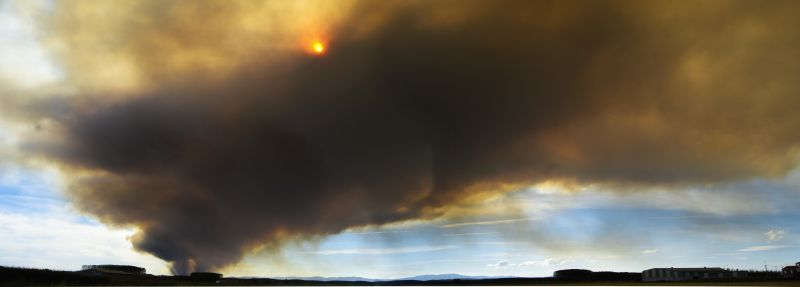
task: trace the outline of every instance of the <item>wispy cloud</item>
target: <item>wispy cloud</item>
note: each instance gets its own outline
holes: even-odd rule
[[[495,269],[502,269],[514,266],[514,264],[508,261],[502,260],[504,261],[495,262],[497,263],[488,264],[487,267]]]
[[[753,246],[737,250],[738,251],[743,252],[747,252],[766,251],[780,249],[790,247],[787,245],[763,245],[759,246]]]
[[[392,268],[414,266],[420,266],[431,265],[442,266],[442,263],[458,263],[481,262],[485,262],[485,259],[436,259],[434,260],[430,260],[402,263],[380,264],[374,265],[375,267],[384,268]],[[419,275],[418,273],[414,275]]]
[[[548,258],[541,260],[525,261],[518,264],[516,265],[521,266],[531,266],[535,265],[547,267],[548,266],[560,266],[565,264],[569,262],[569,260],[563,259]]]
[[[483,235],[487,235],[500,234],[500,232],[472,232],[470,233],[455,233],[443,234],[443,236],[468,236]]]
[[[521,222],[533,220],[529,218],[516,218],[514,219],[497,220],[487,221],[478,221],[458,223],[443,225],[439,227],[444,228],[450,228],[467,226],[482,225],[508,224],[511,223]]]
[[[444,246],[429,246],[411,247],[389,248],[365,248],[343,249],[324,250],[308,252],[309,254],[328,255],[382,255],[397,254],[414,253],[438,251],[456,248],[456,246],[450,245],[446,245]]]
[[[777,241],[783,239],[786,233],[785,230],[782,230],[772,229],[763,234],[766,236],[769,241]]]
[[[643,250],[642,253],[644,254],[654,254],[659,252],[660,250],[657,248],[653,249]]]
[[[387,230],[383,231],[374,231],[358,232],[350,231],[346,233],[357,235],[362,235],[381,234],[401,233],[407,233],[410,231],[404,230]]]
[[[542,260],[533,260],[525,261],[518,263],[514,263],[510,261],[504,260],[499,261],[495,263],[487,264],[486,266],[493,269],[503,269],[511,267],[515,267],[540,266],[544,267],[559,266],[569,263],[569,260],[563,259],[547,258]]]
[[[28,214],[0,211],[0,265],[24,266],[29,267],[73,270],[88,262],[105,262],[117,264],[131,264],[146,267],[150,274],[164,274],[168,272],[160,259],[134,251],[127,238],[134,234],[135,230],[110,229],[94,221],[86,219],[66,208],[59,209],[45,210],[40,214]]]
[[[485,242],[478,242],[475,244],[484,245],[522,245],[527,244],[527,242],[519,241],[489,241]]]

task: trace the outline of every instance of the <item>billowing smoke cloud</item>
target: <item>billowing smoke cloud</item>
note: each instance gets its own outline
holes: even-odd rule
[[[58,35],[68,43],[60,54],[85,92],[40,109],[63,130],[61,141],[31,143],[29,150],[43,153],[75,176],[69,191],[79,208],[113,224],[138,226],[133,246],[172,263],[176,273],[218,269],[236,262],[249,251],[289,240],[334,234],[350,227],[436,217],[465,198],[507,191],[546,180],[619,185],[685,185],[782,175],[796,164],[800,121],[795,110],[800,104],[800,36],[796,2],[688,2],[454,1],[356,3],[331,24],[329,54],[316,58],[283,46],[253,41],[240,25],[228,29],[245,9],[220,9],[220,3],[195,2],[187,8],[158,6],[135,10],[129,28],[109,42],[106,64],[115,77],[136,73],[121,86],[90,72],[101,72],[88,51],[79,49],[86,29],[68,7],[56,7]],[[91,76],[107,85],[87,85]],[[219,68],[227,72],[209,76]]]

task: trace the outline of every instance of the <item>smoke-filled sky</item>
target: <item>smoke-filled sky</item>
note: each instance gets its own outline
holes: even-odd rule
[[[399,277],[427,273],[540,276],[565,268],[629,271],[668,266],[773,267],[799,260],[800,149],[800,29],[798,1],[107,1],[0,1],[0,238],[0,264],[73,269],[82,264],[115,263],[143,265],[153,273],[218,271],[233,275]]]

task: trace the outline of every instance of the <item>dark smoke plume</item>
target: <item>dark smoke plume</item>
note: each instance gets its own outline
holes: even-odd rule
[[[239,261],[245,253],[263,245],[278,245],[284,241],[338,233],[352,227],[434,217],[469,194],[502,192],[550,179],[626,186],[649,185],[686,185],[781,175],[794,166],[799,139],[800,73],[800,36],[796,2],[714,2],[520,1],[433,1],[410,4],[361,3],[334,32],[329,54],[321,57],[293,54],[280,61],[249,61],[223,80],[203,81],[196,75],[160,83],[154,88],[116,98],[94,91],[67,104],[64,113],[50,116],[66,127],[62,144],[36,147],[80,176],[71,184],[70,193],[79,207],[111,224],[136,225],[140,230],[133,240],[135,247],[172,263],[176,273],[218,269]],[[372,16],[382,19],[369,33],[354,34]],[[202,18],[191,25],[205,25]]]

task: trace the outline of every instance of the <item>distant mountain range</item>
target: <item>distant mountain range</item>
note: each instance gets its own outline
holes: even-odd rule
[[[275,279],[297,280],[320,281],[367,281],[371,282],[388,281],[417,280],[418,281],[445,280],[461,279],[465,280],[469,279],[473,280],[482,279],[509,278],[515,278],[510,276],[470,276],[458,274],[454,274],[434,274],[422,275],[393,279],[381,279],[358,277],[322,277],[318,276],[308,277],[272,277]]]
[[[417,280],[421,281],[436,280],[442,280],[463,279],[471,279],[475,280],[480,279],[484,279],[507,278],[517,278],[514,276],[470,276],[458,274],[454,274],[440,274],[424,275],[420,275],[411,277],[396,279],[393,280]]]

